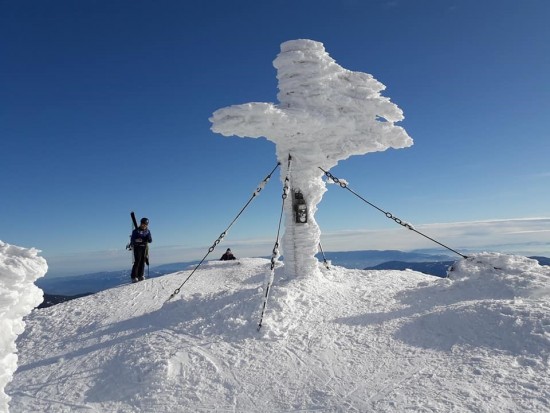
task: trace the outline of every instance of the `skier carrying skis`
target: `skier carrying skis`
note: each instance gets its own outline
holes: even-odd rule
[[[142,281],[144,278],[144,267],[148,259],[148,244],[152,242],[152,237],[148,227],[149,223],[149,219],[145,218],[142,218],[139,227],[133,230],[131,238],[131,244],[134,254],[134,262],[131,275],[132,282]]]

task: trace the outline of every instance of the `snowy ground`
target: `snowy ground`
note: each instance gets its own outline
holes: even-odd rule
[[[319,276],[284,281],[282,267],[278,268],[261,332],[256,331],[263,295],[262,286],[270,267],[267,259],[242,259],[236,262],[211,262],[201,266],[172,302],[162,304],[187,276],[189,271],[119,287],[32,313],[27,320],[27,330],[18,338],[19,368],[5,391],[11,396],[10,413],[47,412],[325,412],[343,411],[358,412],[550,412],[550,269],[524,257],[488,254],[457,262],[451,279],[442,279],[410,271],[363,271],[340,268],[322,269]]]
[[[33,283],[47,272],[47,264],[44,258],[38,256],[40,251],[33,249],[27,249],[7,244],[0,240],[0,371],[0,413],[5,413],[8,409],[9,398],[4,391],[7,383],[12,379],[12,375],[17,367],[17,358],[15,340],[25,329],[23,318],[42,302],[43,295],[41,290]]]

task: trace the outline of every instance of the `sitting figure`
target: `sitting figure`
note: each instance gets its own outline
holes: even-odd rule
[[[221,260],[235,260],[236,258],[231,251],[232,250],[228,248],[225,253],[224,253],[220,259]]]

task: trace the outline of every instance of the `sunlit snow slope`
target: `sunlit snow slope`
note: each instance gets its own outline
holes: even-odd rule
[[[10,413],[47,412],[257,412],[335,411],[418,412],[550,412],[550,270],[527,258],[495,254],[482,254],[457,262],[448,280],[409,271],[363,271],[340,268],[322,269],[319,276],[285,280],[278,266],[262,330],[257,332],[264,280],[270,268],[268,259],[244,259],[234,262],[211,262],[201,266],[175,299],[162,305],[188,274],[190,270],[105,291],[32,313],[28,319],[26,332],[18,338],[19,368],[5,391],[11,396]]]

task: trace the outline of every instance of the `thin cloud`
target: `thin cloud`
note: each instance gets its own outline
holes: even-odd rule
[[[425,224],[414,226],[416,230],[454,249],[461,247],[466,248],[483,249],[498,246],[507,246],[503,252],[525,251],[525,246],[529,246],[529,254],[536,254],[544,253],[550,230],[550,218],[522,218],[516,219]],[[322,238],[325,249],[345,250],[378,249],[393,249],[410,250],[438,246],[431,241],[412,231],[402,228],[385,230],[368,230],[340,231],[322,234]]]
[[[537,179],[550,178],[550,172],[540,172],[542,173],[538,173],[529,175],[529,177],[533,179]]]
[[[413,226],[416,230],[455,250],[464,253],[475,251],[489,251],[525,255],[548,255],[550,242],[550,218],[539,217],[537,218],[526,218],[423,224]],[[441,248],[438,244],[410,230],[397,225],[393,229],[362,229],[326,232],[320,234],[323,251],[378,250],[399,250],[408,251],[429,248]],[[51,256],[44,255],[48,262],[51,275],[71,275],[131,268],[131,252],[120,250],[99,251]],[[254,239],[225,239],[207,256],[207,260],[217,260],[224,249],[230,247],[238,257],[264,257],[271,256],[275,240],[264,238]],[[210,246],[188,247],[172,245],[151,247],[151,266],[170,263],[200,260],[208,253]]]

